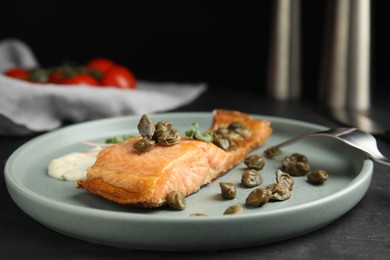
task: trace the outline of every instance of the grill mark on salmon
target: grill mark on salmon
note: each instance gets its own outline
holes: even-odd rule
[[[149,208],[159,207],[165,204],[167,194],[174,190],[178,191],[188,196],[196,192],[202,187],[212,182],[226,173],[245,158],[250,151],[264,143],[272,133],[270,122],[265,120],[255,120],[248,115],[237,111],[223,110],[214,110],[213,115],[213,122],[208,132],[227,127],[231,122],[240,121],[250,130],[251,134],[239,143],[238,147],[232,151],[224,151],[212,143],[183,137],[179,143],[172,146],[155,145],[149,152],[139,154],[132,145],[142,137],[135,137],[115,145],[106,148],[98,154],[95,164],[87,170],[87,178],[78,182],[78,187],[117,203],[133,205],[138,207]]]

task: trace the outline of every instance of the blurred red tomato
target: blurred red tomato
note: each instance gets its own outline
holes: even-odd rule
[[[123,66],[115,65],[109,69],[104,73],[101,81],[101,85],[106,86],[111,86],[119,88],[125,88],[132,89],[136,88],[136,79],[134,75],[130,70]]]
[[[30,74],[30,72],[24,69],[20,68],[13,68],[8,70],[7,70],[4,74],[10,77],[19,79],[24,80],[29,80]]]
[[[82,73],[74,75],[74,76],[61,81],[60,83],[62,84],[71,85],[81,85],[98,86],[99,84],[99,82],[92,76],[88,74],[87,74]]]
[[[110,68],[116,64],[112,61],[112,60],[104,58],[96,58],[91,60],[86,64],[86,66],[87,68],[93,70],[98,71],[102,73],[104,73]]]
[[[56,70],[48,75],[48,77],[47,82],[50,83],[58,84],[65,80],[66,77],[65,72],[60,70]]]

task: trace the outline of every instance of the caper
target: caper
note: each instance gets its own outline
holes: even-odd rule
[[[173,127],[173,123],[169,121],[159,121],[158,123],[157,121],[155,128],[156,126],[156,134],[158,134],[160,132],[164,132],[172,128]]]
[[[203,213],[191,213],[190,216],[197,216],[195,217],[202,216],[209,216],[207,214]]]
[[[140,153],[144,153],[150,150],[155,143],[155,141],[147,138],[148,137],[144,137],[133,144],[133,147]]]
[[[309,162],[309,161],[306,156],[307,155],[305,155],[298,153],[294,153],[290,155],[290,157],[291,161],[296,162],[302,162],[306,163]]]
[[[137,126],[139,133],[144,137],[148,137],[146,138],[152,139],[153,135],[155,131],[155,126],[147,114],[144,114],[141,118]]]
[[[281,149],[274,147],[270,147],[268,148],[264,151],[264,155],[267,159],[271,159],[281,154],[282,154],[282,153]]]
[[[186,204],[185,197],[181,192],[175,191],[171,191],[167,196],[166,201],[169,207],[170,207],[177,210],[183,210],[186,208]]]
[[[177,129],[173,128],[172,128],[168,130],[160,133],[158,136],[157,140],[158,142],[159,143],[163,145],[168,145],[166,146],[177,144],[181,139],[180,133]]]
[[[226,128],[219,128],[213,132],[221,136],[226,139],[228,139],[230,131]]]
[[[217,146],[225,151],[227,151],[229,148],[229,142],[228,140],[224,138],[220,135],[216,133],[213,133],[213,143]]]
[[[294,153],[291,155],[283,158],[281,162],[282,164],[282,170],[294,176],[301,176],[305,175],[309,172],[310,168],[310,165],[308,164],[308,160],[306,156],[302,154],[296,153]]]
[[[236,188],[234,184],[232,183],[225,182],[221,182],[219,183],[221,190],[221,194],[222,198],[226,199],[227,200],[234,199],[236,196]]]
[[[243,125],[242,122],[237,121],[235,122],[231,122],[233,123],[229,124],[228,129],[231,131],[233,131],[238,134],[244,138],[247,138],[251,133],[248,128]]]
[[[309,172],[310,168],[310,165],[304,162],[293,162],[295,163],[283,164],[282,166],[282,170],[294,176],[301,176],[305,175]]]
[[[322,184],[328,180],[328,175],[326,171],[324,170],[319,169],[311,172],[307,175],[307,179],[310,183],[317,184]]]
[[[308,161],[307,157],[305,155],[298,153],[294,153],[291,155],[291,159],[292,158],[296,161],[300,162],[304,162],[307,163]]]
[[[266,189],[260,188],[256,188],[250,193],[246,199],[246,203],[248,206],[255,207],[261,207],[267,203],[269,199],[268,191]]]
[[[281,162],[283,166],[284,165],[287,165],[299,162],[306,163],[308,163],[308,160],[306,156],[298,153],[294,153],[289,156],[284,157]]]
[[[157,141],[160,135],[167,131],[173,127],[173,123],[169,121],[160,121],[156,123],[155,127],[155,131],[153,137],[154,140]]]
[[[235,121],[231,123],[230,123],[227,128],[230,130],[235,131],[237,129],[241,129],[246,128],[243,124],[243,123],[239,121]]]
[[[230,151],[236,149],[239,144],[245,138],[251,134],[247,132],[249,131],[242,123],[238,122],[234,122],[230,124],[229,124],[227,128],[219,128],[213,132],[213,143],[222,149],[226,151]]]
[[[263,168],[265,164],[265,161],[263,157],[259,154],[254,154],[249,156],[248,156],[244,161],[248,168],[252,169],[259,170]]]
[[[215,142],[214,142],[217,146],[226,151],[229,151],[234,149],[237,145],[237,143],[233,141],[230,134],[232,133],[226,128],[220,128],[216,130],[213,132]]]
[[[230,131],[228,137],[228,139],[232,144],[236,146],[237,145],[242,141],[244,140],[244,137],[237,133],[233,131]]]
[[[254,169],[245,169],[243,173],[241,178],[241,182],[245,187],[249,187],[250,188],[255,187],[259,185],[263,182],[263,179],[261,175]]]
[[[289,199],[291,197],[291,193],[290,191],[284,184],[280,183],[272,183],[266,187],[266,189],[268,192],[269,199],[272,200],[281,201]]]
[[[276,176],[276,180],[278,184],[279,183],[283,184],[291,191],[293,189],[294,181],[292,177],[287,173],[282,171],[279,169],[275,172]]]
[[[180,133],[177,129],[173,128],[173,123],[169,121],[161,121],[157,123],[155,127],[156,127],[155,132],[153,136],[153,140],[154,140],[160,144],[165,145],[173,145],[178,143],[181,139]]]
[[[239,214],[243,213],[244,209],[239,205],[233,205],[229,207],[228,207],[223,214],[226,215]]]

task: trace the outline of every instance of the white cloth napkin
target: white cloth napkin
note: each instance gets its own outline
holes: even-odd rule
[[[128,90],[113,88],[96,88],[84,86],[61,86],[53,84],[34,84],[0,75],[0,135],[24,135],[36,132],[52,130],[60,127],[64,120],[75,122],[126,115],[137,115],[171,110],[189,103],[194,100],[207,89],[206,83],[188,84],[170,82],[164,83],[156,83],[138,80],[136,90]],[[0,41],[0,72],[16,66],[31,68],[39,64],[27,45],[14,39]]]

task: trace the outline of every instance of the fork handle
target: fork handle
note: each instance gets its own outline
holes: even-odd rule
[[[293,138],[291,138],[274,146],[271,147],[277,149],[279,149],[280,148],[296,142],[309,137],[317,137],[319,136],[318,133],[316,134],[308,134],[297,136]]]

